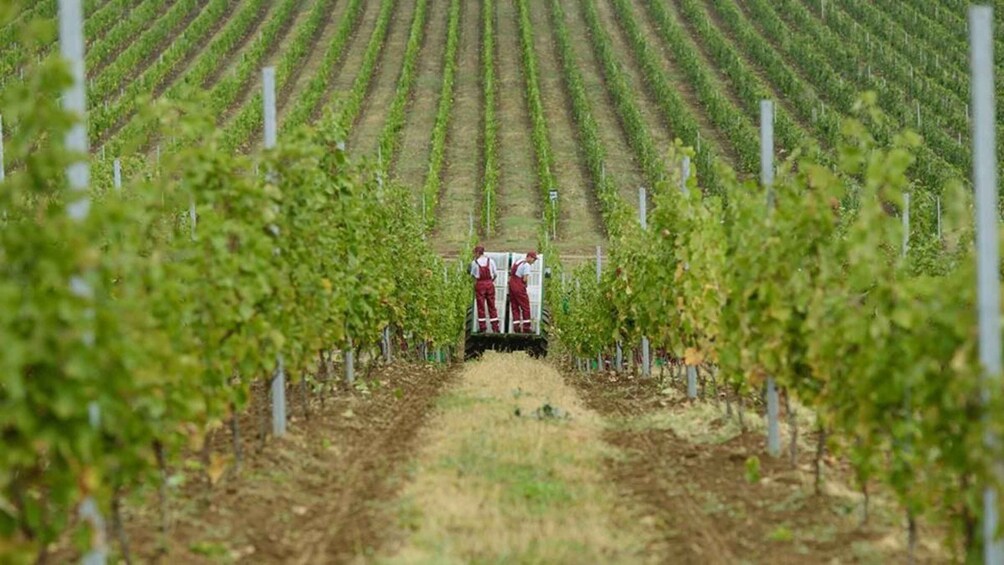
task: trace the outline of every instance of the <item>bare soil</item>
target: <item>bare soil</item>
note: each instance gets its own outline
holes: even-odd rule
[[[696,563],[768,563],[772,564],[906,562],[906,532],[894,508],[875,501],[870,521],[862,526],[860,503],[844,485],[851,484],[849,469],[840,461],[829,457],[825,475],[828,487],[815,495],[811,478],[813,452],[800,452],[797,469],[792,468],[786,456],[774,460],[765,454],[762,434],[746,432],[721,443],[694,444],[678,436],[672,429],[615,424],[660,411],[689,409],[689,404],[677,395],[666,396],[665,385],[657,379],[641,379],[604,373],[585,374],[568,372],[565,378],[577,388],[589,407],[615,423],[605,434],[605,439],[627,456],[608,460],[609,474],[646,510],[642,520],[654,520],[661,535],[649,550],[664,555],[667,562]],[[939,553],[937,533],[924,532],[918,556],[918,563],[945,562],[945,556]],[[754,456],[760,461],[760,480],[751,483],[747,478],[747,461]],[[711,426],[721,425],[721,421],[712,421]]]
[[[252,409],[242,416],[244,462],[238,474],[230,469],[214,487],[197,471],[171,499],[171,528],[162,546],[158,530],[160,522],[156,492],[145,493],[139,503],[125,508],[125,520],[134,558],[141,562],[182,563],[246,562],[251,563],[334,563],[372,554],[390,531],[387,504],[396,494],[405,465],[413,451],[415,436],[443,388],[456,373],[429,365],[397,364],[376,369],[363,388],[330,392],[322,405],[317,392],[310,395],[310,418],[304,418],[299,387],[291,384],[288,400],[291,414],[289,432],[282,440],[270,436],[263,448],[255,436],[265,413],[264,394],[257,394]],[[212,439],[212,452],[229,454],[232,436],[223,430]]]

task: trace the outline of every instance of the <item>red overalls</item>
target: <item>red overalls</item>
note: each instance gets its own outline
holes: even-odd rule
[[[518,268],[526,261],[517,261],[512,267],[510,271],[509,282],[509,290],[513,327],[515,333],[532,333],[532,319],[530,311],[530,303],[526,284],[521,277],[516,275]]]
[[[475,263],[478,267],[478,275],[475,285],[475,296],[479,330],[484,333],[487,328],[487,324],[490,315],[491,326],[494,332],[499,333],[500,329],[499,319],[495,302],[495,288],[491,273],[490,264],[490,260],[485,256],[485,264],[483,267],[475,258]],[[487,314],[484,312],[487,304]]]

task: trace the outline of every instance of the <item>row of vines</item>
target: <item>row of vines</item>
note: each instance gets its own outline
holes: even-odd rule
[[[384,171],[348,157],[337,115],[327,117],[318,127],[287,131],[276,149],[251,156],[233,156],[231,132],[214,128],[218,117],[211,107],[170,105],[157,115],[164,132],[202,138],[197,146],[178,145],[154,167],[138,157],[122,161],[126,182],[116,190],[108,163],[94,159],[89,213],[83,223],[69,218],[64,169],[81,155],[69,155],[58,142],[75,119],[59,107],[58,99],[69,78],[60,64],[34,68],[23,85],[8,89],[2,105],[21,126],[5,139],[5,153],[24,168],[5,178],[0,196],[0,339],[4,344],[0,382],[0,427],[4,432],[4,448],[0,454],[0,544],[6,553],[33,560],[70,529],[83,547],[90,542],[72,513],[86,497],[94,497],[106,512],[114,499],[159,476],[160,469],[199,449],[207,434],[238,414],[247,403],[253,381],[270,376],[278,355],[294,380],[306,378],[328,351],[379,344],[383,328],[392,327],[397,340],[442,347],[460,339],[469,290],[463,272],[444,263],[428,248],[404,187],[384,181]],[[84,273],[86,286],[76,283],[75,273]],[[390,124],[384,136],[392,140],[397,134]]]
[[[855,108],[858,117],[845,120],[836,153],[837,169],[811,156],[795,153],[780,166],[770,193],[758,183],[739,180],[732,169],[720,167],[721,194],[706,191],[701,179],[691,175],[681,192],[680,160],[694,151],[678,145],[670,151],[667,180],[657,184],[647,230],[628,220],[614,239],[599,282],[591,265],[584,265],[557,291],[568,307],[555,311],[556,334],[575,357],[595,359],[618,342],[636,343],[646,335],[658,351],[698,366],[734,399],[756,397],[770,375],[791,398],[814,412],[822,437],[851,463],[863,492],[878,481],[893,492],[905,510],[912,536],[921,517],[951,524],[946,544],[978,556],[982,488],[989,480],[994,455],[983,447],[977,347],[976,299],[971,196],[959,183],[948,183],[941,201],[917,191],[910,174],[921,139],[912,132],[900,133],[885,144],[870,133],[871,126],[883,117],[870,93]],[[907,205],[911,227],[905,232],[903,218]],[[990,415],[1001,400],[996,395],[990,401]]]

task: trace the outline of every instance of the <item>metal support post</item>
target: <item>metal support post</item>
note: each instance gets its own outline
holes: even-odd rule
[[[774,206],[774,196],[772,188],[774,177],[773,153],[774,149],[773,129],[774,121],[774,110],[773,101],[763,99],[760,103],[760,118],[761,181],[767,192],[767,208],[769,214]],[[768,453],[772,456],[779,456],[781,451],[778,415],[779,399],[774,376],[770,375],[767,378],[767,397],[768,435],[767,439]]]

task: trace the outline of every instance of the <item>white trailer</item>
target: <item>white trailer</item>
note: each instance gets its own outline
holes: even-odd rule
[[[478,326],[476,304],[473,298],[468,317],[467,343],[465,349],[467,358],[475,357],[485,350],[489,349],[509,351],[518,350],[527,350],[536,355],[543,355],[546,351],[546,331],[549,317],[543,305],[544,291],[544,280],[548,274],[543,254],[538,254],[537,259],[532,266],[527,288],[530,301],[532,324],[532,332],[528,334],[518,334],[514,330],[509,299],[509,290],[508,286],[511,267],[517,262],[526,258],[524,253],[508,252],[486,252],[485,255],[495,261],[498,270],[495,282],[495,304],[501,323],[502,333],[492,333],[490,323],[486,332],[481,332]]]

